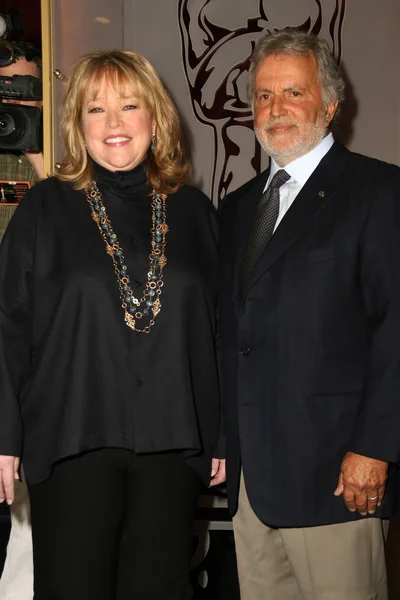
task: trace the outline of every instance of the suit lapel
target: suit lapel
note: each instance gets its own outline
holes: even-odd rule
[[[263,253],[249,282],[248,291],[271,266],[288,248],[297,237],[310,223],[318,213],[326,207],[328,203],[332,201],[338,191],[338,182],[341,174],[345,167],[347,150],[336,142],[321,161],[296,198],[280,223]]]

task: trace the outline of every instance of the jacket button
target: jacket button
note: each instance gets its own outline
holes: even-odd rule
[[[242,346],[240,349],[240,354],[243,356],[248,356],[250,353],[250,348],[246,346]]]
[[[143,381],[140,379],[139,378],[136,382],[136,385],[139,387],[143,386]]]

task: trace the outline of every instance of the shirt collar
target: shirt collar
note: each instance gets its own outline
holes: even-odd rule
[[[320,162],[330,149],[334,143],[334,139],[332,133],[330,133],[323,138],[319,144],[307,153],[287,164],[284,168],[291,178],[297,182],[302,186],[305,184]],[[271,158],[270,173],[267,184],[269,183],[277,171],[282,168],[276,162],[273,158]]]

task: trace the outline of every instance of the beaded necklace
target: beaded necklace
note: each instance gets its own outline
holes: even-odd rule
[[[132,330],[143,333],[149,333],[161,308],[160,298],[163,285],[163,270],[167,262],[165,254],[166,240],[166,235],[168,228],[166,221],[166,195],[153,191],[151,204],[152,210],[152,217],[150,262],[145,289],[141,298],[136,298],[133,293],[122,248],[119,243],[105,209],[100,192],[95,181],[92,181],[85,190],[86,197],[91,208],[91,216],[96,223],[106,246],[106,252],[112,257],[122,304],[125,314],[125,322]],[[143,318],[148,319],[148,324],[139,329],[135,323]]]

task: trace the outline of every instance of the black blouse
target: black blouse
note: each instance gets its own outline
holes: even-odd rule
[[[150,334],[140,334],[129,329],[125,323],[114,269],[84,194],[52,177],[33,187],[24,197],[9,226],[0,249],[0,454],[22,456],[28,483],[36,483],[47,477],[54,462],[86,450],[103,447],[122,447],[141,453],[180,449],[206,482],[219,431],[219,403],[215,348],[217,264],[216,214],[210,201],[197,189],[185,185],[167,198],[167,220],[168,226],[162,307]],[[133,289],[139,297],[147,279],[151,236],[151,196],[142,165],[128,172],[110,172],[95,164],[95,176],[111,222],[123,249]]]

